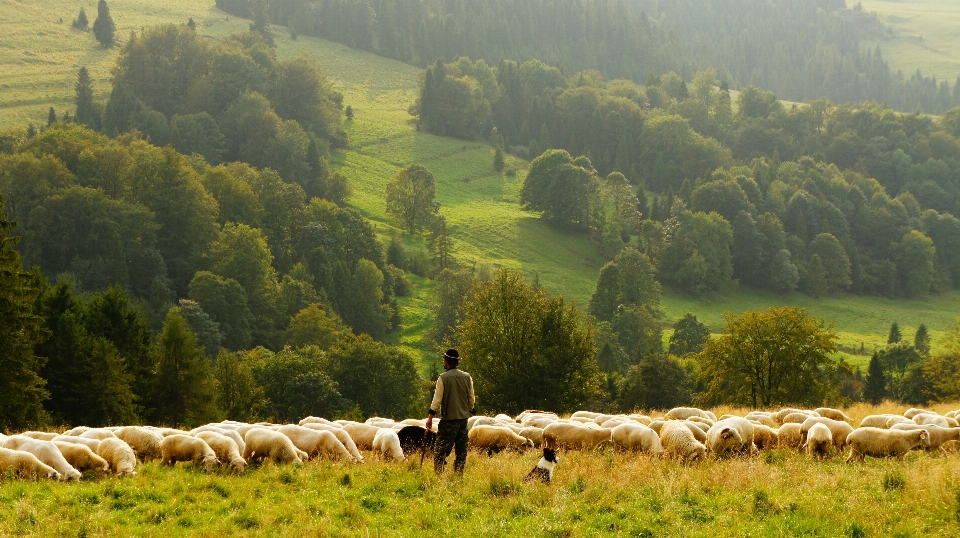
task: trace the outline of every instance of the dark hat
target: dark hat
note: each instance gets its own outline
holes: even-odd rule
[[[455,349],[450,348],[443,355],[444,358],[453,364],[456,364],[460,359],[459,352]]]

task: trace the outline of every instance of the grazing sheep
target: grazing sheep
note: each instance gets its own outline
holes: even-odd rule
[[[755,412],[748,413],[744,418],[751,421],[761,424],[765,425],[772,429],[776,429],[778,426],[771,417],[769,413],[759,412],[753,411]]]
[[[475,416],[468,419],[468,431],[472,430],[475,426],[502,426],[505,424],[503,422],[493,417],[483,416]]]
[[[407,426],[397,431],[397,433],[403,453],[408,454],[424,450],[432,454],[437,435],[432,429],[429,433],[425,428],[417,426]]]
[[[960,440],[960,428],[945,428],[933,426],[924,426],[916,424],[906,423],[894,425],[891,430],[913,431],[918,430],[925,430],[929,433],[930,445],[925,449],[929,451],[936,450],[942,447],[943,444],[954,440]]]
[[[28,437],[39,440],[47,441],[51,441],[60,434],[48,432],[31,431],[27,431],[19,434]]]
[[[571,419],[576,418],[586,418],[590,420],[594,419],[602,413],[595,413],[597,412],[585,411],[581,410],[576,412],[571,415]]]
[[[659,454],[664,451],[657,433],[651,429],[639,423],[624,423],[612,429],[612,441],[615,449],[626,451],[631,451],[648,453],[653,454]]]
[[[244,437],[245,447],[242,457],[249,463],[268,459],[277,464],[300,464],[307,458],[307,454],[296,447],[289,437],[276,431],[265,428],[257,427],[247,431]]]
[[[894,415],[889,417],[883,427],[884,429],[888,429],[897,424],[905,423],[916,424],[912,419],[908,419],[904,417],[898,415]]]
[[[623,419],[628,418],[624,415],[619,415],[601,414],[594,418],[592,422],[598,425],[602,425],[605,422],[612,419]]]
[[[161,446],[165,438],[159,433],[142,427],[134,426],[130,426],[119,429],[115,432],[116,436],[128,444],[134,452],[136,456],[143,461],[154,460],[161,459]]]
[[[686,407],[676,407],[667,412],[664,418],[667,420],[684,420],[689,418],[695,416],[716,421],[716,417],[709,414],[705,411],[698,408]]]
[[[828,418],[833,420],[846,422],[848,423],[852,423],[852,419],[840,410],[832,408],[823,407],[815,409],[815,412],[819,414],[821,417]]]
[[[86,446],[91,449],[94,453],[98,453],[99,448],[101,441],[94,439],[85,438],[77,436],[72,436],[60,435],[53,439],[54,442],[60,441],[75,444],[81,444]]]
[[[779,445],[779,434],[777,430],[764,424],[754,423],[754,434],[753,441],[755,446],[760,450],[769,450],[775,448]]]
[[[781,425],[785,424],[794,423],[801,424],[809,418],[816,418],[820,415],[813,415],[806,412],[793,412],[781,417]]]
[[[699,442],[706,444],[707,440],[707,431],[709,431],[709,427],[704,427],[705,425],[695,422],[685,420],[679,422],[685,425]]]
[[[788,424],[784,424],[777,430],[779,445],[781,447],[799,450],[803,442],[803,437],[801,433],[802,424],[793,423]]]
[[[842,451],[845,447],[847,438],[854,430],[847,422],[835,420],[823,417],[811,417],[804,422],[801,426],[800,432],[802,437],[806,440],[809,430],[816,424],[823,424],[830,430],[834,445],[838,451]]]
[[[173,435],[190,435],[190,433],[186,431],[174,428],[156,428],[156,431],[160,433],[163,437],[167,437]]]
[[[570,422],[574,422],[583,423],[581,424],[593,423],[593,419],[592,418],[580,417],[570,417],[572,418],[566,419],[566,421]]]
[[[406,460],[399,439],[397,432],[390,429],[380,429],[376,434],[373,441],[373,449],[380,454],[386,459],[392,459],[396,461],[401,462]]]
[[[32,453],[4,448],[0,448],[0,475],[12,471],[22,478],[35,477],[39,477],[60,480],[62,476],[58,471],[42,462]]]
[[[648,416],[639,414],[631,414],[627,416],[631,419],[644,425],[648,425],[652,422],[652,418]]]
[[[79,480],[82,474],[69,464],[55,444],[53,442],[40,440],[20,435],[15,435],[7,438],[4,442],[3,447],[8,449],[31,453],[40,461],[56,470],[60,475],[60,479],[65,480]]]
[[[99,476],[101,473],[110,471],[108,462],[96,454],[86,445],[70,443],[61,441],[52,441],[68,463],[74,468],[81,473],[90,470],[94,471]]]
[[[692,416],[686,419],[686,420],[691,422],[695,422],[706,425],[708,428],[716,422],[710,419],[698,416]]]
[[[607,420],[598,425],[602,428],[607,429],[613,429],[620,425],[629,423],[636,424],[636,422],[626,417],[615,417]]]
[[[526,427],[521,429],[517,434],[521,436],[531,440],[534,444],[534,446],[540,448],[543,444],[543,429],[535,427]]]
[[[517,421],[513,418],[508,415],[504,414],[499,414],[494,417],[495,418],[502,421],[506,423],[514,423]]]
[[[599,428],[594,429],[587,426],[569,422],[565,423],[556,422],[547,425],[543,430],[543,438],[545,442],[549,442],[551,447],[561,447],[571,449],[594,449],[602,443],[611,440],[611,430]]]
[[[820,423],[814,423],[807,433],[807,440],[801,448],[806,448],[808,455],[821,459],[829,455],[834,443],[833,437],[830,429],[827,425]]]
[[[920,408],[908,408],[903,414],[904,417],[912,420],[916,415],[923,414],[932,414],[937,415],[934,411],[927,410]]]
[[[679,459],[685,463],[702,460],[705,456],[706,452],[706,447],[694,437],[690,429],[681,422],[677,421],[668,421],[663,424],[659,437],[665,456],[675,459]]]
[[[527,427],[535,427],[544,428],[548,425],[560,421],[559,417],[553,413],[538,411],[526,411],[518,415],[517,419],[522,426]]]
[[[179,462],[190,462],[195,466],[203,465],[206,471],[210,471],[220,463],[214,451],[203,439],[186,435],[172,435],[164,438],[161,444],[161,464],[172,466]]]
[[[501,426],[484,426],[475,426],[468,434],[468,440],[469,446],[478,450],[487,450],[488,456],[506,449],[521,451],[534,447],[533,441],[517,434],[512,429]]]
[[[239,448],[233,439],[223,434],[212,431],[205,431],[196,433],[196,437],[203,440],[214,452],[218,460],[224,464],[228,463],[237,473],[242,474],[246,466],[246,461],[241,457]]]
[[[317,430],[296,425],[291,424],[280,427],[277,431],[290,438],[296,448],[307,453],[309,459],[323,455],[335,459],[341,459],[352,462],[358,461],[347,451],[345,446],[340,442],[332,432],[323,430]]]
[[[97,454],[109,463],[114,472],[118,477],[131,476],[135,476],[136,457],[131,447],[118,438],[109,438],[103,440],[97,450]]]
[[[847,441],[850,447],[850,454],[846,461],[848,463],[858,460],[863,461],[866,455],[874,457],[896,457],[903,460],[905,454],[910,450],[917,447],[930,447],[930,435],[926,429],[903,431],[905,430],[886,430],[878,428],[867,427],[859,428],[848,436]]]
[[[299,421],[299,425],[304,426],[304,425],[313,423],[318,424],[335,425],[337,424],[326,419],[319,417],[309,416]]]
[[[86,438],[101,440],[102,441],[108,438],[117,438],[114,432],[105,428],[97,428],[95,429],[89,429],[78,435]]]
[[[859,425],[860,428],[869,427],[886,428],[887,421],[892,417],[899,417],[899,415],[887,414],[878,414],[874,415],[868,415],[862,419]]]
[[[245,448],[245,443],[242,436],[234,430],[226,429],[214,433],[219,433],[233,440],[236,444],[238,448],[238,451],[242,454]]]
[[[319,423],[308,423],[305,427],[316,430],[329,431],[339,440],[354,459],[358,462],[363,463],[363,456],[359,451],[356,444],[347,431],[338,425],[330,425]],[[434,425],[434,437],[435,433],[436,424]]]
[[[61,435],[68,436],[79,436],[83,433],[91,429],[91,428],[84,426],[78,426],[73,428],[62,433]]]
[[[715,423],[707,432],[707,446],[709,451],[715,454],[718,458],[730,454],[749,454],[753,448],[754,426],[750,421],[740,417],[729,417]]]
[[[921,413],[915,415],[912,420],[919,425],[934,425],[943,428],[948,428],[950,426],[945,417],[930,413]]]
[[[354,442],[357,447],[366,450],[373,450],[373,441],[380,428],[365,424],[353,423],[351,424],[344,424],[343,428],[348,434]]]
[[[660,419],[656,419],[652,421],[647,425],[652,429],[660,435],[662,427],[667,421]]]
[[[956,418],[948,417],[943,417],[947,422],[950,428],[951,427],[960,427],[960,420],[959,422]]]

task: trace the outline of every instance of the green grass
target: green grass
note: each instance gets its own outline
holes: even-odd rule
[[[910,453],[905,462],[868,459],[866,464],[846,465],[840,455],[819,463],[794,451],[778,450],[750,459],[711,461],[692,467],[643,455],[564,452],[551,485],[524,483],[521,478],[534,466],[539,454],[500,454],[490,458],[471,451],[464,479],[434,476],[429,460],[422,470],[417,463],[382,463],[371,454],[363,466],[317,461],[294,467],[267,466],[236,476],[225,472],[209,473],[181,465],[171,470],[149,462],[133,478],[63,483],[8,480],[0,482],[0,535],[11,536],[580,536],[942,536],[955,535],[960,503],[956,481],[956,457]]]
[[[877,12],[882,22],[894,30],[894,39],[866,43],[871,47],[879,45],[885,58],[890,64],[893,71],[901,70],[908,78],[919,68],[925,76],[935,75],[938,80],[948,80],[952,86],[960,71],[960,33],[956,32],[960,24],[960,3],[953,0],[859,0],[867,12]],[[847,5],[851,7],[857,2],[850,1]]]
[[[549,292],[563,295],[585,308],[604,260],[585,235],[559,230],[545,224],[534,214],[521,210],[517,202],[526,163],[508,156],[508,165],[520,170],[514,177],[493,172],[493,149],[487,144],[439,137],[418,131],[407,109],[415,99],[420,71],[414,67],[316,38],[291,39],[283,27],[274,27],[278,56],[283,59],[306,53],[319,61],[330,80],[354,109],[355,119],[343,125],[351,137],[351,148],[333,157],[333,166],[348,177],[353,193],[348,202],[371,220],[383,239],[398,232],[409,249],[425,249],[425,236],[408,237],[385,212],[384,187],[402,166],[416,162],[424,165],[436,175],[438,200],[448,221],[456,259],[467,268],[482,263],[524,271],[531,280],[536,277]],[[102,50],[90,34],[73,31],[69,25],[82,3],[45,0],[30,3],[7,1],[0,3],[0,127],[45,121],[48,106],[69,110],[77,68],[87,64],[93,73],[98,98],[105,98],[109,90],[109,73],[119,49]],[[868,352],[884,344],[890,323],[897,321],[909,339],[919,323],[926,323],[936,341],[960,313],[960,291],[925,299],[907,300],[852,296],[816,299],[800,294],[782,296],[737,288],[707,301],[667,292],[663,299],[667,325],[687,312],[695,313],[715,331],[722,331],[725,310],[737,314],[767,306],[789,305],[807,308],[812,314],[834,322],[845,348],[859,348],[861,341]],[[182,23],[193,16],[202,34],[217,37],[245,29],[248,23],[215,10],[212,1],[177,1],[158,4],[140,0],[116,0],[110,3],[121,40],[134,28],[167,22]],[[399,299],[404,326],[387,339],[421,358],[421,369],[426,372],[437,350],[422,335],[431,324],[429,306],[434,283],[415,277],[412,297]],[[888,2],[865,1],[865,9],[896,8],[903,11],[930,5],[942,7],[943,19],[924,11],[914,19],[919,25],[947,24],[960,7],[940,0]],[[852,356],[854,364],[866,363],[868,356]],[[95,6],[91,1],[87,14],[95,17]]]

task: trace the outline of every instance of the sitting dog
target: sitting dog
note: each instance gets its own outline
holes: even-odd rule
[[[558,460],[554,449],[544,445],[543,450],[543,455],[536,466],[525,478],[526,481],[539,480],[547,484],[551,482],[554,469]]]

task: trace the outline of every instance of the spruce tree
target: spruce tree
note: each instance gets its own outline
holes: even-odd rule
[[[930,349],[930,337],[925,324],[920,324],[917,330],[915,337],[914,346],[921,354],[925,356],[929,355]]]
[[[41,404],[49,395],[45,387],[45,381],[38,375],[46,360],[34,355],[34,348],[47,337],[42,327],[42,318],[34,313],[34,304],[41,291],[40,278],[37,274],[24,272],[19,253],[14,247],[19,238],[12,234],[17,224],[7,219],[2,196],[0,194],[0,373],[0,430],[20,430],[43,421],[46,415]]]
[[[890,328],[888,339],[888,345],[899,343],[902,339],[902,336],[898,326],[898,322],[893,322]]]
[[[498,146],[495,151],[494,155],[493,164],[495,171],[499,173],[503,171],[504,167],[504,154],[502,148]]]
[[[100,44],[105,47],[111,47],[115,42],[115,34],[116,26],[110,14],[109,8],[105,0],[100,0],[98,4],[98,15],[92,27],[95,37]]]
[[[57,122],[58,120],[54,107],[50,106],[48,113],[48,117],[47,124],[48,127]]]
[[[90,128],[94,128],[96,121],[96,108],[93,99],[93,92],[91,79],[86,66],[80,68],[77,81],[75,86],[76,98],[75,97],[76,108],[75,121]]]
[[[214,388],[212,372],[203,356],[202,348],[198,346],[197,339],[176,307],[172,307],[165,318],[162,331],[157,340],[155,350],[157,365],[157,382],[155,400],[158,406],[157,413],[160,422],[173,425],[196,424],[212,419],[214,414]]]
[[[345,109],[345,116],[347,120],[353,120],[354,116],[354,112],[351,105],[347,105]]]
[[[867,376],[864,388],[864,398],[868,401],[875,405],[879,404],[885,396],[885,378],[882,365],[878,356],[875,352],[869,363]]]
[[[85,11],[82,6],[77,18],[73,22],[73,27],[80,30],[87,30],[89,23]]]

